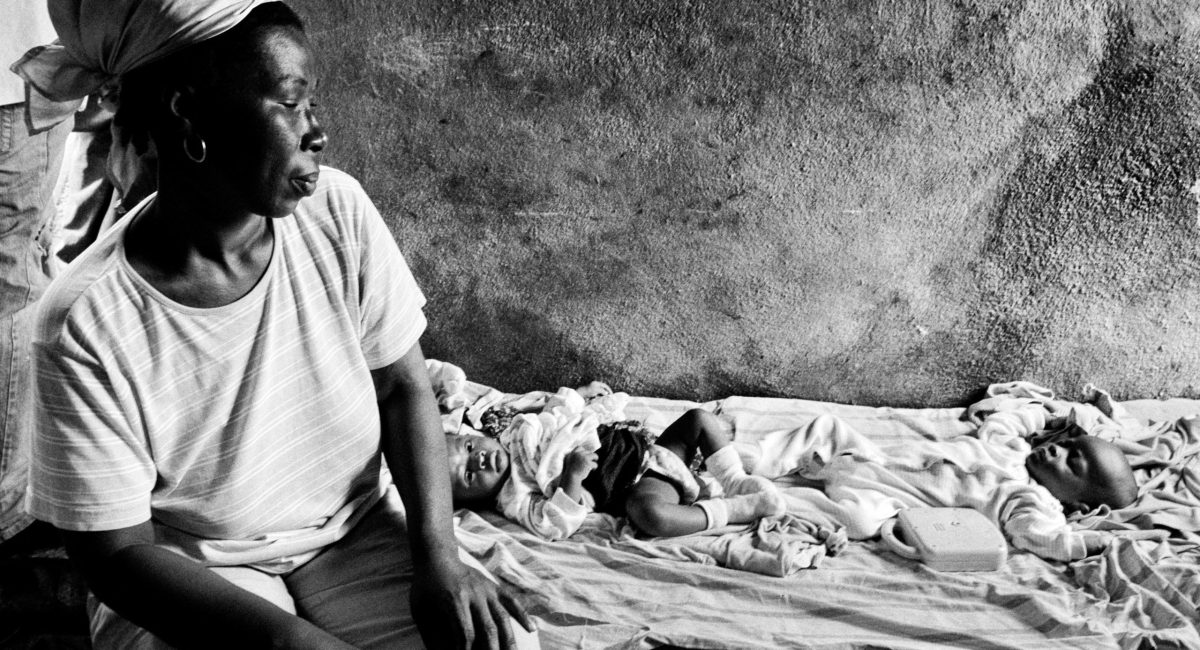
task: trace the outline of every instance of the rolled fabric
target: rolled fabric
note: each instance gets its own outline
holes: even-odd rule
[[[255,6],[276,0],[49,0],[50,16],[59,37],[55,42],[33,48],[9,68],[29,83],[29,120],[34,130],[41,130],[72,116],[84,98],[132,70],[225,32],[239,23]]]

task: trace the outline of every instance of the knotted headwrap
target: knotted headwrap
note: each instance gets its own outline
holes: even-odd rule
[[[9,69],[25,79],[36,92],[29,92],[29,121],[35,130],[41,130],[71,116],[84,98],[132,70],[162,58],[188,46],[217,36],[237,25],[255,6],[275,0],[49,0],[49,12],[59,38],[53,43],[32,49]]]

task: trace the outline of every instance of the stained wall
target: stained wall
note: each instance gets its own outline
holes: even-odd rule
[[[320,110],[333,137],[325,162],[358,176],[382,212],[428,297],[425,353],[463,366],[472,378],[512,392],[599,379],[636,394],[709,400],[733,394],[786,396],[875,405],[957,405],[997,380],[1030,379],[1072,397],[1089,381],[1122,397],[1199,396],[1200,258],[1195,187],[1200,176],[1200,3],[1163,0],[921,0],[745,0],[508,0],[303,0],[292,3],[308,21],[322,71]]]

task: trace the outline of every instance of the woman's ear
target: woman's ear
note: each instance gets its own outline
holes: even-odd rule
[[[181,126],[188,130],[195,126],[196,92],[189,85],[168,90],[169,95],[166,99],[168,110],[173,117],[181,122]]]
[[[170,127],[181,139],[182,152],[190,161],[196,164],[204,163],[208,155],[208,147],[204,137],[197,127],[196,93],[188,86],[168,90],[167,106],[170,118],[175,123]]]
[[[183,118],[184,114],[184,105],[185,101],[183,97],[185,91],[178,89],[170,90],[170,95],[168,98],[167,104],[172,115],[178,118]]]

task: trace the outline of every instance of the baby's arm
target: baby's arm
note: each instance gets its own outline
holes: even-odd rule
[[[1042,558],[1064,561],[1076,560],[1101,551],[1106,548],[1112,537],[1111,533],[1092,530],[1075,530],[1067,522],[1061,506],[1047,494],[1040,494],[1035,485],[1021,487],[1004,502],[999,517],[1005,533],[1015,547],[1032,552]]]
[[[541,413],[519,415],[501,437],[501,441],[509,451],[511,467],[510,478],[500,492],[498,501],[502,514],[544,538],[554,540],[566,538],[577,530],[594,507],[593,499],[582,487],[582,480],[596,465],[595,451],[599,448],[596,416],[586,409],[587,404],[577,391],[564,388],[551,397]]]
[[[498,500],[501,513],[542,538],[553,541],[567,538],[576,532],[592,510],[591,501],[584,491],[582,500],[574,499],[560,486],[550,498],[545,497],[534,485],[532,490],[529,485],[518,481],[509,481],[502,490]]]
[[[985,418],[976,433],[981,440],[1001,444],[1014,439],[1027,439],[1046,427],[1049,413],[1042,404],[1034,402],[1021,405],[1020,407],[1009,410],[996,411]]]
[[[584,497],[583,481],[590,473],[596,469],[598,462],[598,454],[594,451],[577,447],[564,458],[563,472],[558,487],[576,502],[582,502]]]
[[[563,485],[563,469],[570,454],[570,447],[560,453],[554,443],[565,444],[565,440],[556,438],[556,419],[543,413],[537,415],[527,414],[518,416],[500,438],[510,455],[510,473],[497,498],[498,507],[502,514],[543,538],[554,540],[566,538],[579,528],[590,511],[592,503],[585,493],[568,494]]]

